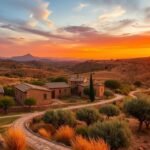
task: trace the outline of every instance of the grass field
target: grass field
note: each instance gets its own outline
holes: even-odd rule
[[[15,120],[19,118],[20,117],[10,117],[8,118],[0,118],[0,133],[4,133],[9,125],[15,121]]]

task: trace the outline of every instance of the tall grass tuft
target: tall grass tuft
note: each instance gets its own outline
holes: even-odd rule
[[[94,139],[88,140],[86,139],[81,136],[78,136],[73,140],[72,145],[73,150],[109,150],[109,148],[107,144],[102,140],[92,140]]]
[[[9,128],[7,132],[4,139],[5,139],[6,146],[6,150],[25,150],[26,148],[26,141],[24,133],[20,130],[15,128]]]
[[[46,130],[47,129],[41,128],[38,130],[38,133],[43,137],[49,139],[51,138],[51,133]]]
[[[75,136],[75,132],[74,129],[68,126],[61,126],[57,131],[55,135],[55,139],[57,142],[61,142],[67,145],[71,145],[71,142]]]

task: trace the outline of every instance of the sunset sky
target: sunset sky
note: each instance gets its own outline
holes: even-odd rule
[[[23,55],[29,53],[36,56],[45,57],[72,58],[93,59],[109,59],[122,58],[145,57],[150,56],[150,0],[0,0],[0,57],[8,57],[18,55]]]

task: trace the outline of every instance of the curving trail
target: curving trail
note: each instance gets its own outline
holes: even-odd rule
[[[45,113],[45,111],[43,112],[31,113],[23,116],[23,117],[19,119],[15,122],[14,122],[13,126],[20,129],[24,132],[26,136],[27,144],[32,148],[36,150],[70,150],[70,148],[64,146],[54,142],[51,142],[40,137],[36,135],[31,131],[27,128],[27,122],[31,120],[33,118],[37,116],[41,115]],[[122,101],[125,96],[117,94],[116,93],[116,97],[109,100],[101,100],[103,101],[88,104],[84,104],[75,106],[71,106],[63,108],[60,109],[62,110],[73,110],[83,108],[90,107],[99,106],[115,102],[120,101]],[[134,96],[135,93],[139,91],[134,91],[130,93],[130,96]]]

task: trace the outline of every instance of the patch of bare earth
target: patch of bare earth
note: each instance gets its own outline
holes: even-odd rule
[[[138,131],[138,121],[134,119],[131,119],[130,117],[129,121],[129,125],[132,132],[131,143],[131,144],[128,150],[150,150],[150,129],[146,129],[145,126],[143,127],[142,131]],[[121,150],[125,150],[127,149],[123,149]]]

